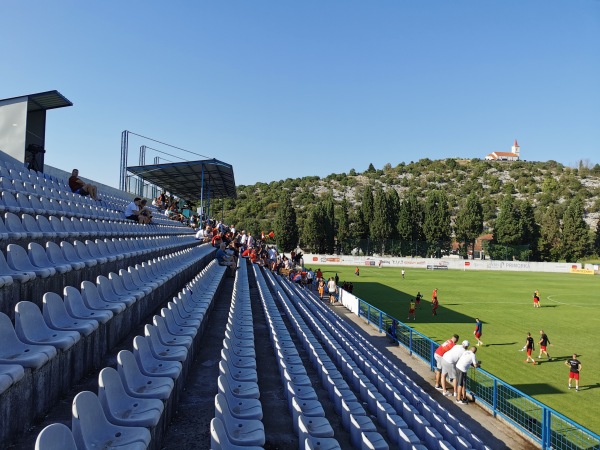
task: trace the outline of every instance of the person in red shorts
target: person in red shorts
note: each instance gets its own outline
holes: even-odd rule
[[[538,291],[535,291],[533,297],[533,304],[534,308],[540,308],[541,306],[540,300],[539,297]]]
[[[570,366],[570,371],[569,375],[568,388],[571,389],[571,385],[573,378],[575,381],[575,385],[576,391],[579,391],[579,374],[582,368],[581,362],[577,359],[577,354],[573,354],[572,359],[565,361],[565,365]]]
[[[547,347],[548,345],[552,345],[550,342],[548,337],[543,330],[540,330],[540,338],[539,342],[540,350],[539,354],[538,359],[541,359],[543,353],[544,354],[545,354],[548,360],[549,361],[553,360],[547,351]]]
[[[460,336],[455,333],[451,338],[446,341],[437,348],[434,354],[434,358],[436,362],[435,377],[435,388],[438,390],[443,390],[441,384],[441,361],[444,354],[449,350],[454,347]]]
[[[475,318],[476,323],[476,327],[473,333],[477,341],[477,346],[484,346],[483,342],[479,339],[482,335],[482,325],[483,325],[479,318]]]
[[[439,306],[439,302],[436,295],[436,297],[433,298],[432,303],[432,315],[435,316],[437,315],[437,310]]]
[[[412,317],[414,322],[416,319],[415,307],[415,303],[412,299],[409,303],[409,311],[407,319],[408,321]]]
[[[525,347],[527,354],[527,359],[523,362],[527,363],[531,361],[532,362],[534,366],[536,363],[532,356],[531,357],[532,352],[535,348],[534,345],[534,341],[532,337],[530,331],[529,333],[528,331],[526,340]]]

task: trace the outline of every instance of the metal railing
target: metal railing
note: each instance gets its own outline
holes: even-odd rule
[[[536,400],[482,369],[471,369],[467,381],[467,390],[495,416],[501,417],[540,444],[542,449],[565,450],[587,450],[600,449],[600,436],[594,433],[542,403]],[[406,348],[411,355],[416,355],[434,370],[435,366],[434,353],[439,344],[388,314],[358,298],[358,315]]]

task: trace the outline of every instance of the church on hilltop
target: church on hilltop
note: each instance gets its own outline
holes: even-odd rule
[[[520,147],[516,139],[515,139],[514,143],[511,149],[511,152],[493,152],[489,154],[485,157],[485,160],[500,161],[519,161],[520,157]]]

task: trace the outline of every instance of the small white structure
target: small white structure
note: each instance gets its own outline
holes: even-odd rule
[[[485,157],[486,160],[501,161],[518,161],[520,158],[520,147],[516,139],[515,140],[513,145],[511,148],[511,152],[493,152],[489,154]]]

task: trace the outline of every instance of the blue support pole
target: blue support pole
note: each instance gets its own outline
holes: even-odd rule
[[[409,354],[412,355],[413,351],[413,331],[414,330],[410,329],[409,336]]]
[[[498,385],[497,380],[498,379],[494,378],[493,383],[493,397],[492,401],[493,405],[493,416],[496,417],[498,405]]]

